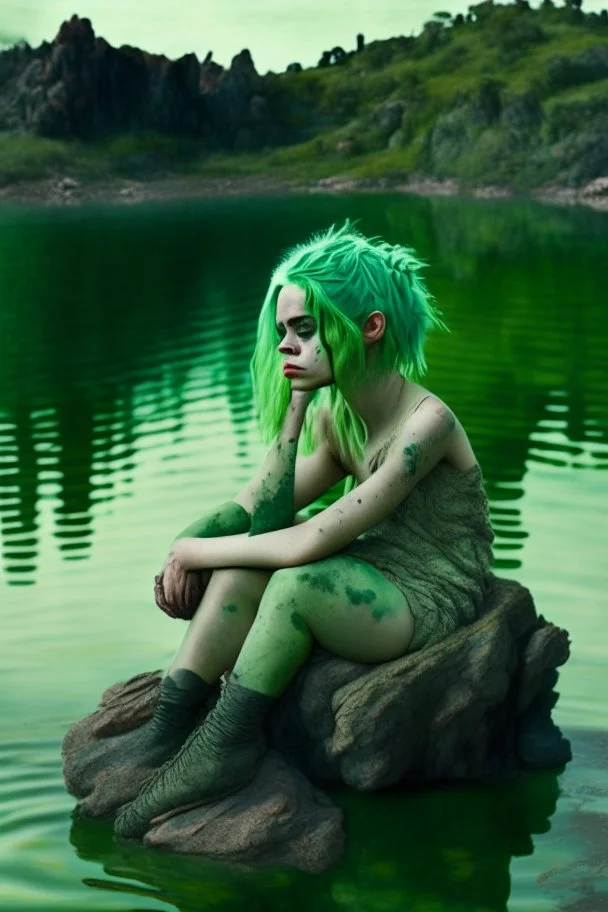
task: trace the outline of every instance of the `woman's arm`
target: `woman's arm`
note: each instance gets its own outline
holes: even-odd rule
[[[293,392],[281,430],[274,442],[258,474],[250,486],[250,496],[252,500],[250,536],[257,535],[291,527],[294,521],[295,508],[294,501],[294,490],[297,447],[307,408],[314,392]]]
[[[246,535],[236,535],[214,540],[185,539],[175,543],[174,557],[186,569],[236,566],[275,569],[298,566],[320,560],[342,549],[362,533],[388,517],[397,506],[444,456],[455,422],[452,412],[445,406],[426,400],[401,430],[394,450],[378,471],[351,492],[306,522],[294,528],[274,531],[251,538]]]
[[[251,516],[241,505],[232,501],[228,501],[213,509],[200,518],[189,525],[176,536],[175,541],[186,537],[197,538],[207,538],[238,534],[248,532],[251,526]]]

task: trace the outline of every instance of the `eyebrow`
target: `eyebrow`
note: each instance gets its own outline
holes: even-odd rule
[[[299,322],[309,320],[315,323],[315,320],[313,316],[306,314],[290,318],[287,321],[287,325],[294,325]],[[278,328],[285,325],[281,322],[276,324],[276,328]]]

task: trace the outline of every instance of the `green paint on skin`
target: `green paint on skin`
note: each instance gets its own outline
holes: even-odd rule
[[[289,463],[284,475],[277,484],[262,482],[252,513],[250,536],[286,528],[292,525],[294,513],[293,501],[294,493],[295,451],[289,458]]]
[[[238,605],[234,603],[229,603],[231,604],[223,605],[222,607],[222,611],[226,613],[234,613],[238,611]]]
[[[306,572],[297,575],[295,579],[299,582],[309,583],[310,587],[325,592],[332,594],[335,594],[336,590],[335,585],[332,579],[332,575],[326,572],[320,572],[312,573]]]
[[[345,590],[351,604],[358,605],[362,603],[369,604],[377,597],[375,592],[371,589],[354,589],[350,586],[346,585]]]
[[[298,632],[303,633],[308,633],[308,628],[304,619],[302,615],[299,612],[295,611],[291,613],[291,622],[293,626]]]
[[[277,440],[275,451],[275,466],[268,470],[256,493],[251,515],[250,536],[288,528],[292,525],[294,516],[294,491],[297,438],[292,437],[286,442]]]
[[[372,616],[375,621],[379,621],[386,615],[391,613],[391,609],[387,607],[383,607],[377,606],[372,612]]]
[[[201,521],[192,524],[181,535],[188,535],[192,537],[218,537],[248,531],[250,523],[242,508],[238,511],[234,511],[230,509],[219,511]]]
[[[412,476],[415,475],[420,459],[420,445],[416,443],[413,443],[404,448],[404,453],[407,473]]]

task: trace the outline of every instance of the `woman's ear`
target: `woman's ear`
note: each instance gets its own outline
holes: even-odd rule
[[[385,319],[384,314],[380,311],[374,311],[367,318],[362,330],[364,344],[370,344],[379,340],[384,335],[385,327]]]

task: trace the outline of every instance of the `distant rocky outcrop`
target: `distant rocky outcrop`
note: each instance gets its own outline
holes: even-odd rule
[[[255,779],[242,791],[213,804],[157,819],[143,839],[148,846],[252,865],[284,864],[316,872],[334,863],[344,851],[345,837],[341,812],[321,789],[345,785],[364,792],[451,780],[464,780],[512,775],[523,769],[561,766],[571,758],[569,745],[551,719],[558,668],[569,658],[568,633],[537,616],[530,592],[516,582],[496,578],[479,620],[433,647],[375,667],[346,661],[318,647],[280,700],[268,723],[269,751]],[[73,726],[63,740],[64,772],[68,790],[80,799],[80,814],[95,817],[111,814],[134,797],[147,773],[129,750],[133,730],[150,719],[159,690],[160,673],[145,673],[105,691],[98,710]]]
[[[365,155],[393,150],[407,172],[433,179],[506,187],[525,192],[546,185],[577,189],[608,174],[608,11],[585,14],[576,5],[560,9],[546,3],[534,11],[526,0],[499,4],[486,0],[470,7],[468,16],[436,12],[418,36],[397,36],[365,45],[364,35],[356,35],[356,49],[346,50],[340,45],[322,51],[312,75],[294,61],[281,73],[258,74],[248,49],[236,54],[227,69],[213,61],[211,50],[201,63],[193,52],[175,60],[125,45],[116,49],[95,34],[89,19],[75,16],[63,23],[55,39],[34,49],[24,42],[0,54],[0,133],[28,133],[47,138],[87,141],[114,135],[136,137],[129,152],[129,140],[104,160],[107,172],[151,179],[168,176],[194,160],[203,172],[207,153],[227,154],[227,170],[232,152],[260,153],[261,172],[312,168],[359,157],[365,171]],[[51,151],[44,148],[21,166],[8,153],[0,162],[0,183],[37,176],[59,177]],[[262,153],[275,147],[302,144],[311,141],[285,163],[268,162]],[[491,51],[482,74],[471,77],[470,62],[481,43]],[[73,153],[78,178],[87,181],[89,164]],[[433,76],[450,73],[450,89],[438,90]],[[62,160],[70,167],[73,149],[61,147]],[[180,142],[165,143],[165,137],[179,138]]]
[[[101,37],[96,37],[90,19],[75,16],[63,23],[53,43],[43,42],[37,49],[21,44],[0,54],[0,130],[30,132],[44,137],[92,139],[116,132],[147,131],[201,139],[209,149],[226,148],[253,150],[293,139],[272,117],[264,92],[264,78],[257,73],[248,49],[235,56],[228,71],[211,60],[211,52],[201,64],[195,54],[187,54],[175,61],[128,46],[114,48]]]

